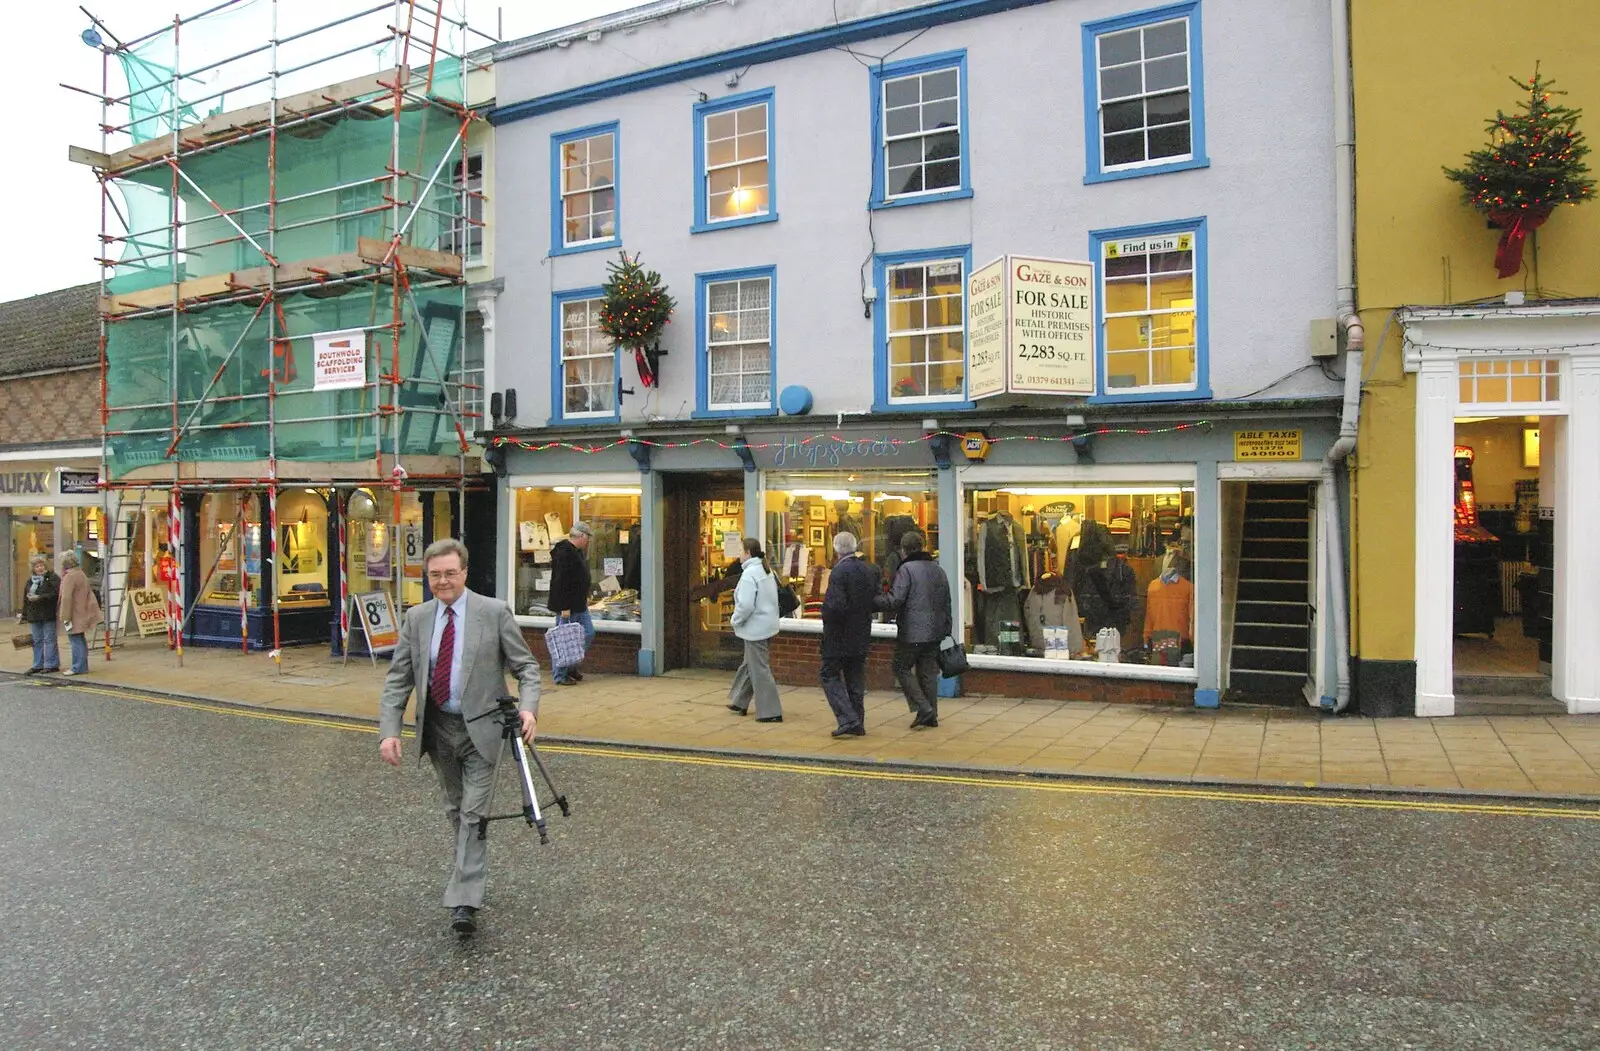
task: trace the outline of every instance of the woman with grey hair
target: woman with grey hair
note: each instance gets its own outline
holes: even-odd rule
[[[71,649],[71,668],[65,675],[82,675],[89,671],[87,637],[101,621],[101,608],[92,586],[74,554],[68,552],[61,560],[64,571],[60,586],[59,608]]]
[[[49,567],[48,560],[43,556],[35,556],[31,561],[31,574],[25,586],[23,617],[29,624],[32,644],[32,664],[27,674],[60,672],[57,633],[57,622],[60,579]]]

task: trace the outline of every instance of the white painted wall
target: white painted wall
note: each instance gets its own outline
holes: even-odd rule
[[[1307,322],[1333,315],[1335,276],[1330,28],[1323,0],[1208,0],[1202,10],[1208,168],[1085,186],[1081,22],[1143,10],[1149,5],[1108,0],[1059,0],[851,46],[857,54],[905,59],[957,49],[967,50],[972,199],[871,212],[866,208],[871,182],[869,70],[849,53],[827,50],[750,68],[732,90],[717,73],[498,126],[495,147],[496,267],[506,286],[499,303],[496,386],[518,389],[520,426],[541,425],[551,413],[549,353],[551,293],[601,284],[614,251],[549,258],[550,135],[590,124],[619,120],[622,246],[661,273],[680,305],[665,340],[664,383],[654,402],[627,398],[624,420],[685,418],[694,409],[694,276],[698,272],[775,264],[778,275],[778,387],[801,383],[813,390],[817,414],[866,411],[872,403],[873,324],[862,315],[862,264],[873,253],[971,243],[975,266],[1005,252],[1087,259],[1089,229],[1207,216],[1209,226],[1210,382],[1217,398],[1239,397],[1309,362]],[[496,65],[500,105],[833,22],[831,0],[741,0],[736,6],[714,5],[637,29],[504,60]],[[693,235],[693,108],[701,91],[711,98],[773,87],[778,222]],[[1272,389],[1270,397],[1338,393],[1314,368]],[[912,4],[840,0],[841,18]],[[624,384],[642,391],[625,361]]]

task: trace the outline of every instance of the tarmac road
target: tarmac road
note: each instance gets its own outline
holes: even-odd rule
[[[1219,791],[1075,782],[884,775],[823,767],[547,746],[543,751],[575,814],[550,816],[551,846],[509,820],[491,829],[491,893],[478,936],[458,940],[440,903],[449,838],[413,740],[401,771],[380,764],[370,726],[131,698],[52,684],[0,683],[0,1048],[198,1048],[868,1048],[965,1049],[1600,1048],[1596,963],[1600,956],[1600,811],[1529,804]]]

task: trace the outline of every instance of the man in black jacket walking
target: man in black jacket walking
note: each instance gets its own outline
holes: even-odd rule
[[[939,678],[938,652],[940,641],[951,632],[951,608],[949,583],[941,566],[925,549],[921,532],[911,531],[904,535],[901,546],[904,558],[888,594],[875,597],[876,609],[896,612],[897,618],[897,643],[893,661],[894,671],[912,711],[916,713],[911,729],[936,727]]]
[[[586,554],[592,535],[591,527],[582,522],[575,522],[569,531],[568,537],[551,547],[552,568],[549,606],[560,622],[575,621],[583,625],[585,633],[585,652],[593,639],[595,632],[588,609],[591,581]],[[564,666],[552,665],[552,679],[558,685],[571,685],[583,679],[578,664]]]
[[[836,558],[822,606],[821,685],[838,724],[831,736],[864,736],[864,704],[866,660],[871,638],[871,624],[875,609],[875,600],[881,591],[880,577],[876,566],[859,557],[856,537],[848,532],[839,532],[832,538]]]

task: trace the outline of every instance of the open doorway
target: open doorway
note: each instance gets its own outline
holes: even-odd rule
[[[1455,519],[1453,633],[1453,690],[1459,701],[1549,701],[1551,690],[1555,565],[1553,485],[1542,484],[1542,416],[1463,416],[1455,419]]]
[[[743,476],[736,472],[676,472],[663,475],[665,514],[662,581],[664,606],[663,637],[665,671],[684,668],[736,669],[743,659],[743,644],[732,632],[733,584],[737,578],[727,576],[730,564],[736,564],[744,531]]]
[[[1317,483],[1307,480],[1223,481],[1222,486],[1222,566],[1224,670],[1228,702],[1297,707],[1318,703],[1320,585],[1318,566],[1319,494]]]

